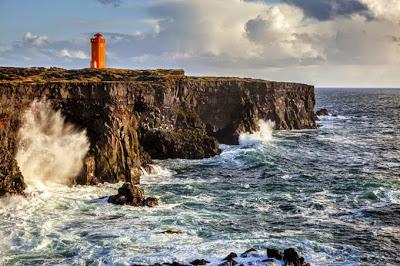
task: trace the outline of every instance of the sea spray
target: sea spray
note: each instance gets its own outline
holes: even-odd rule
[[[272,138],[273,129],[275,125],[274,122],[270,121],[271,120],[265,121],[260,119],[258,122],[259,130],[259,131],[251,133],[241,133],[239,137],[239,144],[244,146],[249,145],[255,144],[261,142],[267,142],[271,141],[273,137]]]
[[[176,172],[167,168],[154,164],[149,164],[147,168],[142,170],[143,175],[141,177],[141,184],[145,185],[154,184],[160,184],[171,183],[172,181],[172,176],[176,174]]]
[[[27,184],[29,188],[38,188],[42,189],[56,185],[63,184],[67,184],[70,179],[78,175],[82,168],[84,158],[89,149],[89,142],[85,130],[78,130],[71,124],[66,122],[60,111],[55,111],[47,100],[35,100],[23,114],[21,121],[21,126],[18,133],[18,150],[16,155],[16,159]]]

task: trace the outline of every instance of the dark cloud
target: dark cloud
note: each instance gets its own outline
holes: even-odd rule
[[[368,11],[368,7],[364,4],[357,0],[282,0],[286,3],[294,5],[304,10],[305,15],[323,21],[332,19],[338,16],[348,16],[356,13],[360,13],[366,15]]]
[[[123,0],[96,0],[99,2],[104,5],[113,5],[111,6],[117,7],[121,5],[122,1]]]

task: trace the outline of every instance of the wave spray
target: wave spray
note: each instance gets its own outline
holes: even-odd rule
[[[47,100],[35,100],[24,113],[21,120],[21,126],[18,133],[18,148],[16,158],[21,171],[28,186],[31,190],[32,187],[42,189],[58,185],[66,185],[70,180],[78,175],[82,168],[84,159],[89,149],[89,142],[86,134],[86,130],[78,130],[71,124],[66,122],[60,111],[55,111]]]
[[[261,142],[268,142],[272,140],[273,136],[272,137],[273,130],[275,123],[269,120],[267,121],[261,120],[258,121],[259,131],[251,133],[241,133],[239,137],[239,144],[245,146],[255,144]]]

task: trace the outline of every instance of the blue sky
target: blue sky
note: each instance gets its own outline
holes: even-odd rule
[[[285,80],[309,83],[319,86],[337,86],[400,87],[400,0],[288,0],[274,1],[240,0],[37,0],[0,0],[0,66],[56,66],[68,68],[81,68],[89,66],[89,37],[96,32],[102,32],[108,40],[107,63],[109,67],[134,68],[184,68],[188,74],[206,75],[243,76],[276,80]]]

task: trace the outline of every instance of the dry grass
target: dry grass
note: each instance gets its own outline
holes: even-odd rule
[[[50,68],[37,67],[31,68],[0,67],[0,82],[12,83],[16,82],[21,83],[35,83],[58,82],[93,82],[116,81],[143,81],[156,80],[162,78],[173,76],[184,76],[184,71],[179,69],[173,70],[164,69],[146,70],[113,69],[112,68],[102,69],[92,69],[88,68],[84,69],[68,70],[54,67]]]

